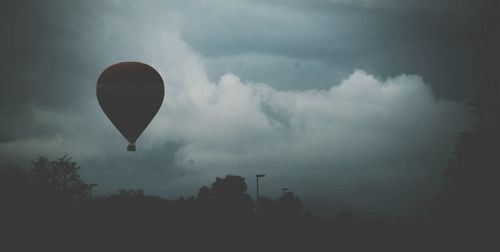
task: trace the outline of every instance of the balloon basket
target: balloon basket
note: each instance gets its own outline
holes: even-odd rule
[[[132,143],[128,145],[127,150],[127,151],[131,151],[132,152],[136,151],[136,149],[135,144],[132,144]]]

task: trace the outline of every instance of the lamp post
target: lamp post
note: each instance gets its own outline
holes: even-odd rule
[[[282,197],[284,200],[285,196],[286,191],[290,190],[287,188],[282,188]]]
[[[265,174],[257,174],[256,177],[256,209],[260,208],[259,207],[259,178],[265,177]]]
[[[89,200],[92,200],[92,188],[98,185],[99,184],[92,183],[94,184],[88,184],[89,190]]]

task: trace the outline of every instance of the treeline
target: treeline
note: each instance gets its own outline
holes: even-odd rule
[[[257,209],[254,201],[247,192],[247,185],[243,177],[231,175],[216,179],[210,186],[202,186],[196,196],[171,200],[145,194],[141,189],[123,189],[115,193],[91,197],[90,185],[84,182],[78,175],[79,166],[67,156],[54,160],[49,160],[45,157],[39,157],[32,161],[32,169],[25,169],[12,165],[0,169],[0,193],[2,229],[11,236],[17,239],[35,241],[42,244],[77,244],[82,247],[91,244],[104,244],[120,246],[131,243],[180,248],[217,250],[249,250],[286,249],[290,250],[326,247],[333,248],[363,248],[377,244],[390,248],[407,246],[402,242],[417,238],[423,227],[421,219],[362,220],[348,212],[337,215],[333,220],[313,216],[304,209],[301,200],[291,192],[287,192],[281,197],[274,199],[261,197]],[[21,242],[17,244],[27,245],[31,243]]]

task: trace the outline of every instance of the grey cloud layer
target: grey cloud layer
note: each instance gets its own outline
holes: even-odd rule
[[[485,63],[490,55],[496,55],[495,60],[498,64],[498,48],[494,44],[486,45],[486,40],[500,41],[498,22],[500,7],[493,1],[338,1],[319,0],[315,1],[217,1],[213,2],[193,1],[184,11],[182,38],[206,56],[211,79],[215,81],[224,69],[233,70],[247,80],[268,82],[280,89],[308,89],[310,85],[305,86],[303,80],[319,88],[326,88],[330,85],[317,79],[338,82],[354,68],[358,67],[385,77],[394,76],[404,71],[423,75],[439,97],[452,98],[474,98],[477,93],[476,82],[490,82],[484,76],[492,74],[487,67],[476,68],[476,64],[487,65],[493,62]],[[320,78],[310,77],[297,78],[296,70],[293,66],[296,62],[320,72]],[[319,67],[317,61],[337,70],[334,74]],[[491,19],[492,27],[479,27],[485,19]],[[263,75],[258,73],[267,68],[275,72]],[[487,38],[487,33],[497,33],[495,38]],[[290,77],[273,77],[273,75]]]

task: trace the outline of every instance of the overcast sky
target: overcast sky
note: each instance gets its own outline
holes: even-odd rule
[[[474,118],[464,109],[464,101],[478,98],[478,82],[488,86],[492,80],[491,66],[498,58],[498,7],[495,1],[326,0],[184,1],[7,1],[0,3],[0,164],[11,162],[27,167],[36,154],[53,158],[68,153],[80,164],[82,177],[88,182],[98,183],[97,191],[103,193],[123,188],[144,188],[146,192],[168,197],[193,195],[201,185],[208,184],[217,176],[232,174],[245,176],[253,194],[255,173],[266,173],[261,183],[264,196],[279,196],[281,187],[288,187],[303,198],[322,198],[346,202],[364,209],[409,214],[419,213],[442,184],[441,173],[446,166],[459,132],[471,127]],[[102,112],[94,95],[97,77],[108,66],[119,61],[140,61],[152,65],[165,80],[165,100],[158,114],[137,142],[137,153],[125,152],[127,143]]]

